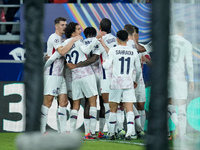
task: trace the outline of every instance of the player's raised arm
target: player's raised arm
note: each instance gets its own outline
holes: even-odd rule
[[[92,41],[92,42],[86,45],[87,44],[83,44],[80,46],[82,51],[86,54],[88,55],[90,53],[94,46],[99,45],[100,44],[99,40],[102,36],[106,34],[107,33],[103,31],[99,31],[97,35]]]
[[[139,56],[136,56],[136,59],[134,65],[135,65],[136,73],[136,83],[138,83],[140,76],[140,75],[142,71],[141,69],[141,65],[140,61]],[[138,55],[137,52],[136,55]]]
[[[56,59],[61,57],[60,53],[56,51],[55,51],[53,55],[47,60],[44,66],[44,70],[46,70],[46,68],[50,66]]]
[[[102,38],[99,40],[102,46],[108,54],[109,50],[109,49],[106,45]]]
[[[189,78],[189,91],[190,93],[194,91],[194,77],[193,62],[192,51],[192,47],[191,43],[188,43],[186,50],[187,50],[185,57],[187,71]]]
[[[112,49],[113,48],[111,48],[108,54],[108,55],[107,59],[103,62],[103,68],[105,69],[109,69],[111,66],[113,61],[113,57],[112,52],[113,54]]]
[[[74,37],[69,43],[64,46],[61,46],[57,48],[57,50],[60,54],[61,55],[63,56],[70,50],[74,43],[75,42],[79,40],[83,39],[83,37],[79,35],[78,35]]]
[[[145,52],[146,51],[145,47],[140,44],[139,45],[138,39],[139,41],[139,34],[135,33],[133,35],[133,41],[135,42],[135,46],[138,52]]]

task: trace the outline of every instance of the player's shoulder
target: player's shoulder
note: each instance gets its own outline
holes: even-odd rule
[[[55,33],[54,33],[50,35],[48,41],[49,42],[53,42],[58,43],[62,41],[62,37],[58,35]]]
[[[116,37],[110,33],[108,34],[107,34],[102,37],[104,39],[102,40],[112,39],[116,39]]]
[[[94,38],[92,36],[91,38],[87,38],[83,40],[83,43],[86,45],[91,43]]]
[[[134,48],[135,48],[135,42],[132,40],[128,40],[127,42],[127,46]]]
[[[174,41],[172,40],[179,41],[178,43],[181,45],[183,45],[185,47],[192,47],[192,45],[188,40],[183,37],[179,35],[175,34],[176,35],[172,35],[170,39],[170,40]]]
[[[68,44],[71,40],[71,38],[66,39],[63,43],[64,45]]]

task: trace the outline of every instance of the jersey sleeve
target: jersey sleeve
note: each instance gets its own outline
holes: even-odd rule
[[[44,70],[46,70],[46,68],[50,66],[56,59],[61,57],[62,56],[58,53],[60,52],[55,51],[53,55],[47,60],[44,66]]]
[[[111,48],[108,53],[108,55],[105,61],[104,63],[103,61],[103,68],[105,69],[109,69],[111,66],[113,62],[113,49]]]
[[[145,45],[143,45],[144,47],[148,53],[152,52],[152,41],[151,41]]]
[[[80,45],[80,47],[83,52],[84,53],[88,55],[94,47],[100,44],[100,42],[96,39],[98,38],[94,38],[90,44],[86,45],[82,42]]]
[[[186,66],[189,78],[189,81],[192,82],[194,81],[194,76],[193,63],[192,48],[192,47],[191,43],[188,43],[186,50],[185,60],[186,62]]]
[[[53,41],[52,40],[53,43],[53,47],[57,50],[61,45],[62,47],[62,42],[61,38],[55,37],[56,38],[52,39]]]
[[[134,65],[136,69],[136,83],[137,81],[138,83],[139,79],[141,72],[141,65],[138,53],[136,51],[135,56],[135,60]]]

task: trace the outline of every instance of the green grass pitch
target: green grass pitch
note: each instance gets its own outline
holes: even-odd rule
[[[116,140],[112,141],[108,140],[100,140],[96,139],[98,140],[84,140],[81,148],[79,149],[82,150],[100,150],[104,149],[111,150],[122,150],[120,149],[130,150],[134,149],[135,150],[144,150],[145,148],[143,140],[140,139],[128,141],[122,140]],[[22,133],[0,133],[0,150],[17,150],[15,146],[15,139],[17,136],[18,135]]]

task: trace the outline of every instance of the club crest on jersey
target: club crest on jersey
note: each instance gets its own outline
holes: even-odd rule
[[[55,39],[54,42],[57,43],[59,42],[59,39]]]
[[[60,90],[60,88],[55,89],[53,90],[53,94],[59,94]]]

